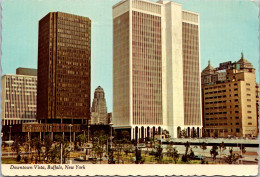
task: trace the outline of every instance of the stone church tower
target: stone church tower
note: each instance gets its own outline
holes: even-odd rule
[[[102,87],[98,86],[95,90],[94,94],[94,98],[92,103],[91,114],[91,124],[107,124],[109,123],[107,117],[107,109],[106,104],[105,95],[104,91]]]

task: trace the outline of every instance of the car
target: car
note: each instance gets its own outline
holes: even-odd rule
[[[193,158],[193,160],[203,160],[205,158],[199,155],[195,155]]]
[[[73,159],[76,161],[87,161],[83,158],[85,157],[78,157]]]

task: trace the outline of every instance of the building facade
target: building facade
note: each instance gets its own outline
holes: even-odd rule
[[[72,131],[75,132],[81,132],[80,125],[87,125],[90,118],[90,111],[91,67],[91,22],[90,18],[59,12],[51,12],[39,21],[38,50],[38,71],[37,104],[37,120],[42,124],[30,126],[29,124],[22,128],[27,131],[33,131],[62,132]]]
[[[163,130],[168,130],[173,138],[180,136],[180,131],[185,130],[187,136],[200,136],[202,126],[201,109],[200,74],[199,31],[199,14],[192,12],[183,10],[181,4],[168,1],[161,1],[157,2],[145,1],[130,0],[126,1],[122,1],[113,6],[113,119],[114,127],[120,129],[131,129],[131,137],[136,139],[154,136],[156,134],[161,134]]]
[[[51,12],[39,21],[38,55],[38,81],[37,114],[37,119],[44,123],[67,123],[86,124],[86,122],[90,117],[90,59],[91,55],[90,51],[91,31],[91,22],[89,18],[58,12]]]
[[[228,136],[247,137],[257,136],[258,132],[257,128],[258,122],[257,109],[258,111],[258,88],[255,79],[255,70],[250,62],[247,61],[242,54],[240,60],[236,62],[229,61],[221,64],[217,68],[213,68],[210,64],[203,70],[201,76],[203,100],[203,116],[205,136],[228,137]]]
[[[92,103],[91,114],[91,124],[109,124],[109,120],[107,114],[107,108],[106,104],[105,93],[102,87],[99,86],[95,89],[93,101]]]
[[[28,122],[36,122],[36,109],[37,87],[37,74],[36,76],[37,71],[36,69],[22,68],[17,68],[16,74],[6,74],[1,77],[1,85],[2,93],[1,91],[2,105],[2,125],[11,125],[20,124]]]

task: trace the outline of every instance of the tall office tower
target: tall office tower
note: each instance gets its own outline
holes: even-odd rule
[[[243,55],[238,62],[233,62],[229,61],[224,63],[220,63],[219,68],[213,68],[210,64],[201,72],[203,103],[203,120],[205,136],[211,136],[224,137],[233,136],[244,137],[257,136],[258,133],[257,128],[258,122],[257,111],[258,103],[256,95],[258,92],[258,86],[255,80],[255,70],[250,62],[246,60]]]
[[[86,124],[90,117],[90,64],[91,52],[90,48],[91,36],[91,21],[89,18],[60,12],[51,12],[41,19],[39,22],[38,53],[38,74],[37,119],[43,123],[72,124]]]
[[[107,109],[106,104],[105,95],[104,91],[102,87],[98,86],[95,90],[94,94],[94,98],[92,103],[91,114],[91,124],[109,124],[109,121],[107,115]]]
[[[131,137],[135,139],[150,137],[157,133],[158,134],[162,133],[162,130],[168,130],[172,137],[177,137],[181,135],[182,130],[185,130],[187,136],[200,136],[202,125],[200,109],[201,109],[200,96],[200,75],[199,68],[200,64],[199,43],[199,14],[193,12],[182,10],[181,4],[176,3],[169,1],[161,1],[157,2],[146,1],[128,0],[122,1],[113,6],[113,122],[115,128],[131,130]]]
[[[36,69],[22,68],[17,68],[16,74],[6,74],[1,77],[1,84],[2,90],[1,94],[2,102],[2,125],[9,125],[20,124],[28,122],[36,122],[36,109],[37,87],[37,74],[36,76],[37,71]]]

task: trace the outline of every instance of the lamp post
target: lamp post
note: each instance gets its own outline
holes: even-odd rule
[[[71,124],[69,124],[70,130],[70,145],[71,143],[71,129],[73,125]]]
[[[85,130],[82,130],[84,134],[84,144],[85,142]]]
[[[10,152],[11,138],[11,127],[13,126],[8,126],[10,127],[9,138],[9,142],[8,143],[9,147],[8,154],[8,158],[10,154],[9,152]]]
[[[11,130],[12,126],[9,126],[10,128],[9,141],[11,140]]]
[[[112,149],[112,129],[113,123],[111,123],[113,122],[109,123],[111,131],[110,129],[110,149]]]
[[[88,125],[88,137],[87,142],[89,142],[89,131],[90,125]]]
[[[30,131],[29,136],[29,160],[30,158],[30,149],[31,135],[31,127],[33,126],[29,125],[29,133]]]

